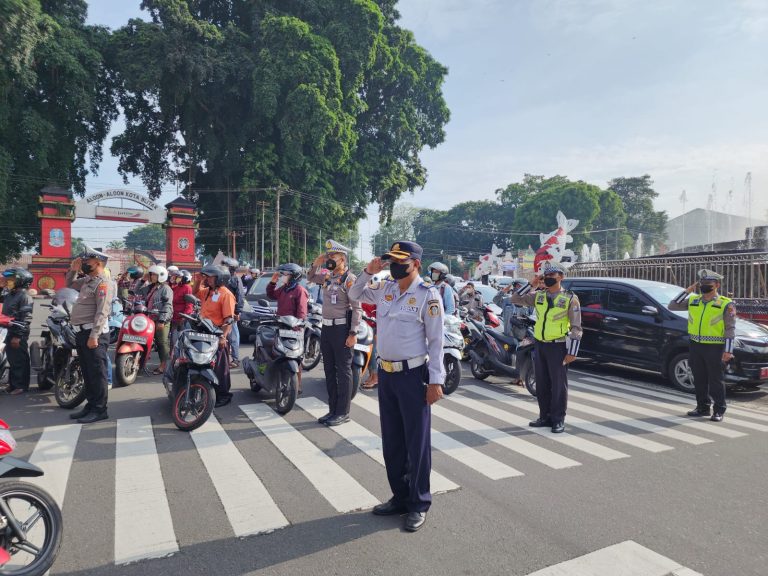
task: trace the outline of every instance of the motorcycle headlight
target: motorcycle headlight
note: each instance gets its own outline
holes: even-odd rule
[[[131,329],[137,332],[142,332],[146,330],[148,326],[148,321],[146,317],[142,315],[137,315],[132,318],[130,322]]]

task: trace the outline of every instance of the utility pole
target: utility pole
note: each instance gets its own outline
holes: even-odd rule
[[[292,230],[292,226],[289,225],[288,230],[288,253],[287,257],[288,261],[291,261],[291,250]],[[278,263],[279,265],[279,261],[278,259]]]
[[[254,215],[254,232],[253,243],[254,241],[253,250],[253,265],[255,268],[258,264],[258,214],[255,210]],[[256,202],[254,206],[258,207],[258,202]]]
[[[262,215],[261,238],[261,264],[260,268],[263,272],[264,266],[265,242],[265,210],[266,202],[261,202],[262,210]]]
[[[279,263],[280,259],[280,196],[281,190],[278,186],[277,190],[276,201],[276,209],[275,232],[275,239],[273,245],[273,260]]]
[[[303,240],[304,256],[303,261],[304,267],[307,267],[307,252],[306,231],[306,226],[303,230]]]

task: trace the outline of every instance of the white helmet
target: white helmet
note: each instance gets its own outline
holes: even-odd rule
[[[180,270],[177,266],[173,265],[167,267],[167,269],[169,276],[173,276],[178,275]]]
[[[250,267],[249,270],[252,275],[259,275],[260,273],[260,272],[259,268],[255,267]]]
[[[440,262],[434,262],[428,266],[428,270],[430,270],[430,275],[431,279],[435,282],[442,280],[444,280],[446,276],[449,272],[449,268],[444,263]],[[432,271],[436,271],[437,275],[433,275]]]
[[[162,266],[154,265],[149,268],[148,273],[151,274],[156,274],[158,277],[158,282],[163,283],[167,281],[169,276],[168,269]]]

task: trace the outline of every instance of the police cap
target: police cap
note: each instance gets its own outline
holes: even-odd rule
[[[350,249],[338,242],[332,239],[328,239],[325,244],[326,254],[341,253],[346,256],[350,251]]]
[[[566,275],[566,269],[562,264],[554,262],[546,262],[542,268],[542,274],[545,275],[547,274],[558,273],[562,275]]]
[[[382,260],[395,259],[407,259],[407,258],[420,260],[422,259],[423,251],[422,247],[417,243],[409,241],[400,241],[392,244],[390,250],[382,256]]]
[[[714,271],[707,269],[701,269],[698,273],[699,279],[702,281],[718,281],[718,282],[722,281],[724,277],[720,274]]]
[[[106,263],[109,258],[107,254],[98,251],[92,248],[87,245],[84,245],[84,249],[79,257],[84,260],[94,258]]]

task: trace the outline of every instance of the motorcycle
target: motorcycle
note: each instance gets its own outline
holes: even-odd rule
[[[462,352],[465,345],[464,337],[461,331],[462,321],[455,316],[449,315],[444,316],[444,327],[443,338],[444,342],[443,351],[443,359],[446,376],[443,388],[444,394],[449,395],[455,391],[458,387],[462,377],[461,368]]]
[[[498,331],[488,328],[482,323],[472,319],[468,320],[474,325],[478,332],[468,347],[470,358],[470,368],[474,377],[480,380],[486,379],[491,374],[509,376],[522,383],[531,395],[536,396],[536,384],[533,363],[534,345],[533,328],[535,321],[531,316],[517,316],[512,319],[511,325],[512,335],[508,336]]]
[[[462,361],[470,361],[469,350],[469,344],[478,337],[478,332],[473,323],[469,321],[470,314],[467,307],[468,301],[462,301],[459,311],[459,318],[461,319],[460,328],[464,341],[464,346],[462,350]],[[501,321],[491,309],[489,306],[485,305],[482,311],[482,316],[486,325],[495,328],[501,326]]]
[[[208,420],[215,406],[215,387],[219,383],[214,371],[218,348],[219,339],[223,332],[208,319],[204,319],[199,316],[200,300],[189,293],[184,300],[194,305],[194,312],[190,315],[182,313],[181,316],[188,320],[188,325],[180,331],[176,340],[168,366],[162,380],[168,396],[172,403],[172,418],[177,428],[184,431],[191,431],[201,426]]]
[[[3,377],[10,367],[8,362],[5,342],[9,334],[12,336],[16,335],[25,338],[29,336],[30,330],[30,325],[27,318],[31,316],[32,311],[32,307],[24,306],[12,317],[0,313],[0,377]]]
[[[352,380],[353,384],[351,397],[354,398],[362,383],[362,375],[365,374],[372,359],[374,334],[372,326],[375,326],[375,319],[364,315],[359,324],[357,332],[357,341],[353,348],[352,371]]]
[[[42,341],[30,343],[30,353],[33,368],[37,373],[38,386],[42,389],[48,389],[53,386],[56,402],[62,408],[71,409],[80,405],[85,399],[86,394],[82,369],[76,350],[76,336],[70,321],[71,306],[73,302],[71,298],[57,297],[56,304],[49,305],[50,311],[41,333]]]
[[[304,345],[304,353],[302,357],[301,365],[304,371],[309,371],[316,367],[321,360],[320,340],[322,325],[322,306],[312,301],[308,301],[308,314],[305,322]]]
[[[6,423],[0,419],[0,574],[6,575],[29,576],[45,574],[53,564],[58,554],[62,539],[63,523],[61,512],[56,502],[49,493],[35,485],[15,479],[27,477],[38,477],[45,474],[39,467],[25,461],[8,455],[16,448],[16,443]]]
[[[109,344],[114,345],[117,341],[120,330],[125,320],[125,315],[122,301],[118,298],[115,298],[112,302],[110,315],[108,323],[109,323],[110,336]]]
[[[8,333],[6,326],[12,319],[9,317],[0,314],[0,380],[4,379],[9,369],[9,365],[5,348],[6,346],[5,341]]]
[[[148,315],[146,306],[143,300],[135,299],[131,304],[131,313],[123,322],[116,341],[115,364],[115,370],[116,382],[118,386],[127,386],[134,383],[140,370],[144,369],[150,357],[155,333],[155,323]]]
[[[243,369],[249,379],[251,390],[258,393],[262,389],[275,396],[276,411],[281,414],[287,414],[294,406],[297,395],[299,366],[304,349],[303,338],[304,334],[302,321],[293,316],[278,316],[271,314],[261,316],[255,339],[253,357],[244,359],[242,363]]]

